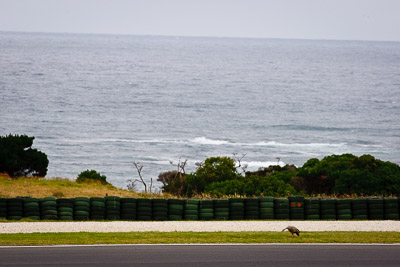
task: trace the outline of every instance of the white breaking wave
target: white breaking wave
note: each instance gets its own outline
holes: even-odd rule
[[[342,147],[346,145],[345,143],[336,143],[338,144],[330,143],[283,143],[272,141],[268,141],[270,142],[261,142],[250,144],[253,146],[261,146],[280,147],[302,147],[300,148],[313,147],[315,148],[320,147]]]
[[[289,147],[302,148],[340,148],[346,146],[346,143],[284,143],[273,141],[264,141],[252,143],[232,142],[225,140],[217,140],[211,139],[204,137],[198,137],[193,139],[192,138],[192,142],[197,143],[203,145],[220,145],[243,146],[254,146],[277,147],[286,147],[291,148]]]
[[[238,142],[233,142],[226,140],[211,139],[203,136],[190,139],[150,139],[146,139],[106,138],[69,139],[65,139],[59,140],[68,143],[72,144],[89,143],[101,143],[114,142],[137,143],[148,143],[171,144],[190,144],[207,145],[218,146],[222,145],[229,146],[237,146],[260,147],[279,147],[288,148],[311,149],[328,149],[343,148],[348,145],[345,143],[284,143],[273,141],[263,141],[250,143]],[[375,145],[362,145],[372,147]]]
[[[286,165],[287,164],[282,161],[279,161],[279,165],[277,161],[251,161],[247,162],[242,162],[242,164],[246,164],[248,167],[248,169],[252,170],[264,167],[270,167],[268,166],[278,165],[282,167]]]
[[[217,140],[209,139],[205,137],[198,137],[191,140],[192,142],[204,145],[222,145],[233,144],[228,141],[222,140]]]

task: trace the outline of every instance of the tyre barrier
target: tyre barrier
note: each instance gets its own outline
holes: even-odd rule
[[[214,205],[213,200],[206,199],[208,200],[200,200],[199,203],[199,220],[213,220],[214,218]]]
[[[384,215],[386,220],[398,220],[399,218],[399,211],[398,198],[385,198],[384,201]]]
[[[288,198],[289,202],[290,218],[292,220],[304,220],[305,218],[304,212],[305,214],[304,207],[305,203],[304,202],[304,197],[302,196],[291,196],[289,197]]]
[[[105,220],[106,216],[106,204],[105,198],[101,197],[91,197],[90,200],[90,219],[93,220]]]
[[[5,198],[0,198],[0,219],[7,219],[7,203]]]
[[[290,218],[290,210],[289,199],[285,198],[275,198],[274,201],[274,211],[275,219],[282,220],[289,220]]]
[[[274,219],[274,198],[272,197],[260,197],[259,200],[259,213],[260,219]]]
[[[152,220],[157,221],[164,221],[168,220],[168,209],[169,211],[168,200],[166,199],[153,199],[152,202]]]
[[[227,199],[215,199],[214,201],[213,199],[215,217],[214,215],[215,220],[229,220],[229,200]]]
[[[174,221],[183,220],[184,208],[184,200],[178,199],[169,199],[168,202],[168,220]]]
[[[77,197],[73,199],[74,208],[73,213],[74,211],[73,218],[75,220],[81,221],[85,221],[89,220],[90,216],[90,202],[89,198],[85,197]]]
[[[152,200],[150,199],[145,198],[141,199],[137,199],[137,220],[142,221],[148,221],[152,220]]]
[[[121,206],[121,210],[120,208],[121,214],[121,219],[124,220],[136,220],[137,208],[137,199],[135,198],[121,198],[120,200]]]
[[[240,198],[232,198],[230,199],[229,200],[229,219],[232,220],[243,220],[245,215],[244,203],[244,199]]]
[[[377,197],[346,199],[322,198],[305,198],[298,196],[283,198],[266,197],[252,198],[208,199],[203,200],[193,199],[150,199],[122,198],[115,196],[89,198],[85,197],[65,198],[46,197],[41,199],[28,197],[6,198],[0,198],[0,220],[19,220],[23,218],[35,220],[61,220],[65,221],[78,220],[136,220],[143,221],[190,220],[269,220],[273,219],[280,220],[400,220],[400,205],[399,198],[395,197],[381,198]]]
[[[371,220],[383,220],[385,216],[384,209],[384,202],[383,198],[369,198],[367,199],[368,207],[368,218]]]
[[[7,219],[10,220],[18,220],[22,219],[23,215],[23,199],[19,198],[12,198],[6,200],[7,215]]]
[[[61,220],[72,221],[74,218],[74,199],[68,198],[59,198],[61,199],[57,199],[57,203],[58,219]]]
[[[245,198],[244,201],[245,219],[246,220],[258,220],[259,218],[259,202],[258,198]]]
[[[184,220],[198,220],[199,218],[199,200],[195,199],[188,199],[184,201]]]
[[[304,199],[304,207],[305,219],[308,220],[320,220],[320,199],[318,198],[308,198]]]
[[[352,218],[352,204],[351,199],[337,199],[336,202],[336,207],[337,219],[340,220],[351,220]]]
[[[323,220],[335,220],[337,219],[336,214],[336,199],[333,199],[327,198],[325,199],[320,199],[320,219]]]
[[[57,201],[55,197],[47,197],[40,199],[40,215],[42,220],[58,220],[57,203]]]
[[[121,212],[120,210],[121,206],[120,197],[114,196],[106,196],[105,199],[105,208],[106,214],[105,219],[108,220],[120,220],[121,218]]]
[[[352,215],[352,219],[361,220],[367,220],[368,218],[368,204],[367,199],[351,199],[351,205]]]
[[[41,219],[40,208],[40,203],[39,199],[35,198],[24,198],[23,201],[23,216],[24,218],[28,218],[34,220],[39,220]]]

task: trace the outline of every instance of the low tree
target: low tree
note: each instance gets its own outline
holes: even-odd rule
[[[44,177],[47,173],[47,169],[49,162],[46,154],[36,149],[31,148],[35,137],[29,137],[26,135],[10,135],[6,136],[0,136],[0,172],[6,172],[10,177],[27,176],[40,176]]]

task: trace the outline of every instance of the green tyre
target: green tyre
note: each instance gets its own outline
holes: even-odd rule
[[[45,210],[41,212],[41,216],[56,215],[57,215],[58,211],[57,213],[57,210]]]
[[[168,220],[172,221],[176,221],[183,220],[183,216],[177,215],[168,215]]]
[[[192,216],[190,215],[197,216],[198,216],[198,210],[185,210],[184,213],[185,215],[189,215]]]
[[[9,216],[8,215],[7,220],[20,220],[24,217],[20,216]]]
[[[196,215],[184,215],[184,219],[187,220],[197,220],[200,218]]]
[[[363,209],[361,209],[357,209],[359,210],[352,210],[352,214],[355,215],[368,215],[368,210],[366,209],[361,210]]]
[[[274,208],[274,203],[272,202],[260,202],[259,205],[260,210],[262,208]]]
[[[352,215],[350,214],[338,214],[337,217],[338,220],[350,220],[352,219]]]
[[[120,199],[121,203],[136,203],[137,201],[137,199],[135,198],[129,197],[125,197]]]
[[[290,215],[288,214],[275,214],[275,219],[280,220],[288,220],[290,219]]]
[[[121,208],[125,209],[123,208],[131,209],[135,209],[137,208],[137,204],[135,203],[125,203],[121,202]]]
[[[271,214],[260,214],[260,219],[274,219],[274,214],[273,213]]]
[[[308,220],[320,220],[320,215],[306,215],[305,219],[306,218]]]
[[[189,204],[198,206],[199,202],[199,200],[195,199],[188,199],[184,201],[185,204]]]
[[[336,215],[334,214],[321,214],[321,220],[336,220]]]
[[[122,214],[121,215],[121,219],[124,220],[136,220],[136,215]]]
[[[351,219],[356,220],[368,220],[368,215],[366,214],[364,215],[353,215],[353,218]]]
[[[82,206],[75,206],[74,209],[74,211],[83,211],[90,212],[90,207]]]
[[[150,216],[138,216],[137,219],[139,221],[151,221],[152,219],[152,217]]]
[[[121,198],[117,196],[107,196],[104,198],[106,202],[109,201],[115,201],[120,202],[120,200]]]
[[[41,217],[39,216],[25,216],[25,218],[28,218],[34,220],[41,220]]]
[[[399,220],[400,218],[399,214],[385,214],[385,219],[388,220]]]
[[[105,216],[105,212],[103,211],[91,211],[90,214],[90,216],[103,216],[104,217]]]
[[[106,215],[105,218],[107,220],[120,220],[120,215]]]
[[[105,220],[105,216],[97,215],[91,215],[90,218],[92,220]]]
[[[99,202],[104,203],[105,201],[104,197],[92,197],[89,199],[90,203],[95,202]]]
[[[58,216],[56,215],[44,215],[46,216],[41,216],[42,220],[58,220]]]
[[[76,211],[75,209],[74,214],[75,217],[80,217],[84,216],[87,217],[89,216],[89,212],[87,211]]]

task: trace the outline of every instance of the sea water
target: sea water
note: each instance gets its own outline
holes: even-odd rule
[[[212,156],[231,156],[235,153],[252,170],[273,164],[293,164],[300,166],[312,157],[321,158],[334,154],[351,153],[357,155],[370,154],[382,160],[400,163],[400,42],[386,42],[213,38],[24,33],[0,32],[0,135],[21,134],[35,136],[34,147],[46,153],[50,161],[47,177],[63,177],[74,178],[85,169],[94,169],[107,176],[107,180],[119,187],[126,187],[128,179],[138,178],[133,162],[143,164],[143,176],[148,183],[152,177],[156,188],[161,185],[155,181],[160,172],[176,169],[177,162],[187,160],[187,172],[195,170],[195,163]]]

